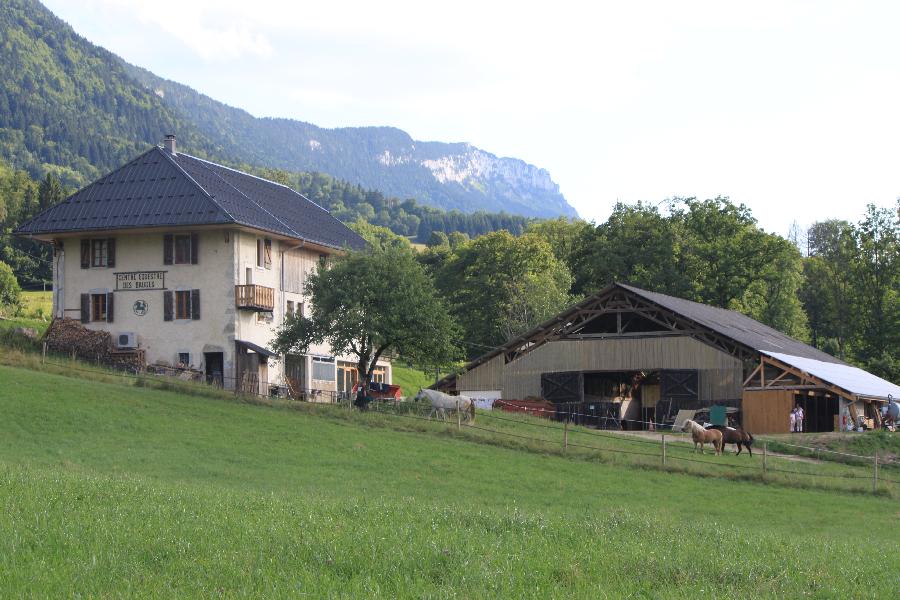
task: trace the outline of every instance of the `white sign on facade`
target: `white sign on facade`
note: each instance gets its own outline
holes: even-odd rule
[[[160,290],[165,289],[165,275],[166,271],[147,271],[145,272],[121,272],[115,273],[116,282],[115,291],[129,291]]]

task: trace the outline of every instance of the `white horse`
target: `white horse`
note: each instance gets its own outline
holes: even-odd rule
[[[448,415],[458,410],[461,413],[463,421],[468,422],[475,420],[475,403],[473,399],[463,396],[453,396],[436,390],[426,389],[422,389],[415,397],[415,401],[428,400],[432,407],[429,417],[439,417],[445,421]]]

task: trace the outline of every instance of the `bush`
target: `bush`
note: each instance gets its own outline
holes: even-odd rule
[[[16,316],[22,309],[22,296],[21,289],[15,276],[10,266],[3,262],[0,262],[0,311],[9,313]]]

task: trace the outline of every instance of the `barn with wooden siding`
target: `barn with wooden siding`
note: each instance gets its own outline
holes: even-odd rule
[[[671,421],[679,409],[698,409],[718,405],[738,408],[746,428],[760,432],[788,432],[790,410],[796,403],[804,407],[809,431],[831,431],[842,416],[878,418],[877,406],[891,395],[900,398],[900,388],[737,312],[615,283],[530,331],[466,365],[462,373],[444,378],[436,387],[478,398],[524,399],[537,397],[554,403],[559,411],[591,415],[598,426],[641,427],[641,423]]]

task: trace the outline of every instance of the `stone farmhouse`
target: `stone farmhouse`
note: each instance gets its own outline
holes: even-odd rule
[[[156,146],[23,224],[15,233],[53,244],[53,318],[76,318],[87,328],[109,332],[118,351],[139,353],[145,363],[200,370],[208,382],[266,395],[275,384],[313,398],[349,391],[356,379],[355,365],[347,357],[331,356],[327,347],[311,347],[307,355],[277,357],[266,347],[288,314],[308,314],[310,307],[303,290],[308,275],[338,252],[366,247],[363,239],[321,207],[286,186],[177,151],[173,134]],[[391,364],[385,360],[376,371],[375,382],[391,383]]]

